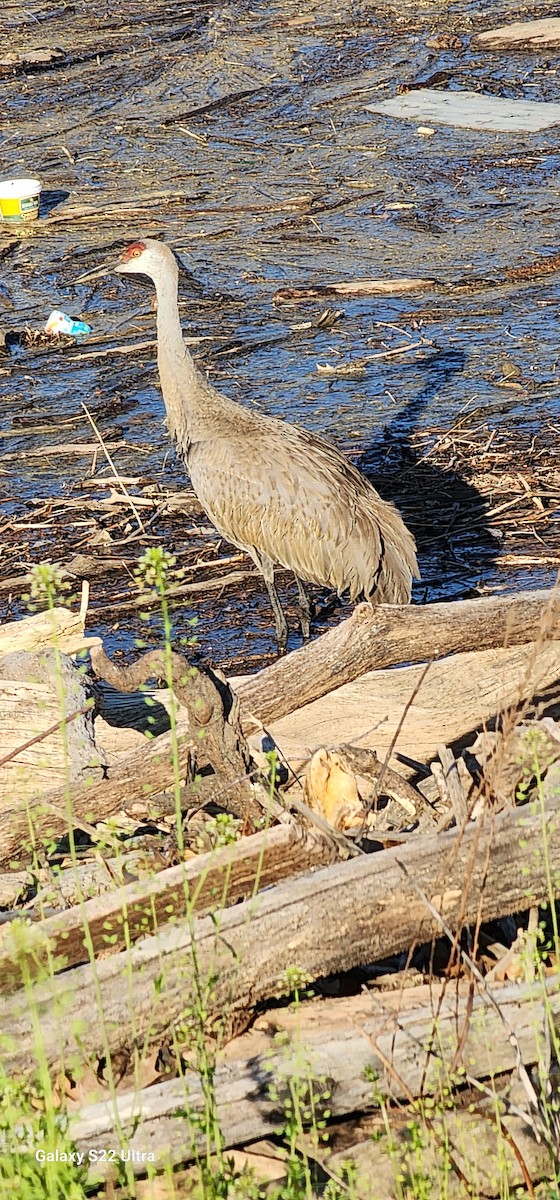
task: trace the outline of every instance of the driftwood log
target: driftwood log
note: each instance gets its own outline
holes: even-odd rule
[[[56,607],[50,611],[37,613],[22,620],[4,623],[0,627],[0,657],[19,651],[39,651],[43,649],[52,649],[54,642],[60,652],[70,655],[101,644],[100,637],[86,637],[84,633],[85,604],[81,610],[78,614],[64,607]]]
[[[279,1095],[298,1071],[307,1085],[314,1080],[316,1091],[329,1092],[328,1109],[334,1117],[375,1109],[381,1096],[397,1100],[439,1093],[452,1082],[490,1078],[516,1068],[517,1050],[503,1021],[514,1031],[522,1062],[529,1065],[541,1060],[547,1007],[553,1016],[560,1014],[560,988],[557,981],[544,995],[542,985],[510,984],[492,989],[505,1021],[483,995],[472,997],[464,984],[432,985],[382,995],[366,994],[352,998],[306,1004],[295,1014],[287,1010],[271,1010],[259,1018],[256,1029],[229,1044],[214,1074],[219,1124],[226,1146],[244,1145],[281,1129],[285,1119]],[[70,1132],[78,1148],[86,1153],[99,1145],[119,1150],[119,1129],[137,1152],[154,1151],[158,1165],[182,1162],[188,1157],[189,1138],[185,1130],[185,1113],[191,1114],[190,1129],[195,1146],[202,1149],[205,1132],[196,1128],[196,1118],[205,1105],[199,1076],[190,1070],[182,1078],[118,1096],[114,1102],[97,1103],[81,1110],[71,1121]],[[93,1178],[104,1177],[109,1163],[93,1167]],[[280,1050],[274,1034],[281,1030],[287,1033]],[[140,1160],[135,1168],[140,1174],[145,1168]],[[275,1084],[274,1100],[268,1091]]]
[[[430,763],[442,742],[458,745],[480,728],[494,722],[498,714],[513,708],[521,714],[525,708],[558,706],[560,700],[560,641],[549,641],[539,645],[535,643],[456,654],[425,666],[412,666],[369,672],[279,719],[268,721],[267,731],[296,772],[318,746],[334,744],[332,739],[373,749],[382,757],[390,750],[393,755],[402,754],[422,763]]]
[[[329,695],[325,701],[330,729],[321,728],[320,713],[311,704],[343,684],[346,689],[357,680],[359,735],[363,734],[364,719],[379,727],[374,743],[382,753],[386,747],[383,739],[392,734],[414,687],[412,677],[392,671],[387,688],[400,676],[406,686],[388,724],[386,703],[374,707],[370,683],[357,678],[378,667],[442,657],[490,647],[514,647],[510,651],[496,649],[506,690],[506,702],[526,699],[537,684],[527,674],[530,664],[536,664],[538,682],[558,678],[557,645],[553,640],[560,626],[560,600],[556,592],[533,592],[510,597],[412,607],[357,608],[351,618],[332,631],[235,687],[241,703],[241,731],[237,730],[238,770],[230,755],[232,744],[226,725],[214,748],[221,749],[220,772],[226,779],[220,791],[229,808],[253,820],[260,803],[246,774],[248,755],[243,748],[243,733],[274,721],[275,734],[290,751],[289,730],[282,726],[282,717],[297,708],[301,739],[290,748],[301,756],[303,739],[305,754],[323,740],[332,745],[333,710]],[[173,751],[173,736],[165,734],[109,769],[108,779],[96,784],[72,786],[72,807],[77,820],[101,820],[133,803],[170,787],[192,767],[193,742],[180,723],[177,753]],[[8,807],[0,832],[0,863],[29,861],[29,817],[39,843],[67,829],[67,788],[29,797],[26,812],[20,802]],[[463,712],[461,733],[489,718],[498,702],[495,678],[486,664],[486,687],[494,687],[481,712],[480,695],[485,689],[474,687],[467,728]],[[421,685],[428,687],[429,709],[435,699],[429,683],[431,671],[452,671],[448,661],[430,667]],[[213,720],[209,720],[199,752],[212,745]],[[434,751],[450,730],[430,730]],[[337,729],[337,740],[352,741],[352,728]],[[111,677],[111,664],[100,655],[103,672]],[[201,726],[199,710],[193,712],[194,727]],[[514,676],[514,664],[523,677],[518,686]],[[342,712],[337,694],[336,718],[339,723]],[[185,684],[193,699],[193,678]],[[367,715],[364,687],[371,710]],[[441,699],[441,679],[436,691]],[[405,737],[406,721],[400,734]]]
[[[385,957],[440,935],[440,923],[429,911],[424,895],[453,930],[545,903],[560,895],[560,877],[548,868],[560,855],[560,802],[559,798],[542,814],[527,807],[494,815],[490,813],[463,833],[416,838],[413,844],[340,863],[282,884],[216,916],[178,923],[126,951],[34,987],[32,1014],[24,991],[7,999],[0,1010],[0,1035],[6,1035],[5,1069],[13,1073],[34,1070],[38,1028],[45,1062],[64,1065],[74,1073],[80,1063],[160,1036],[185,1014],[197,979],[213,979],[208,1011],[233,1017],[278,992],[279,978],[295,964],[313,979]],[[134,1013],[130,1011],[130,994],[134,995]]]
[[[293,825],[281,825],[246,838],[219,850],[199,855],[185,863],[145,876],[139,880],[44,919],[38,929],[34,928],[27,955],[23,938],[11,928],[5,930],[0,945],[0,993],[22,985],[22,977],[33,978],[43,973],[48,962],[51,972],[89,961],[92,948],[95,955],[114,953],[178,919],[184,921],[187,909],[199,913],[232,905],[299,872],[329,863],[336,856],[331,845],[311,834],[305,835]]]
[[[332,630],[239,684],[236,689],[246,713],[248,727],[253,713],[261,723],[268,724],[371,671],[403,663],[426,662],[455,653],[521,645],[528,642],[543,643],[560,635],[560,591],[533,591],[507,597],[439,603],[422,606],[357,606],[351,617]]]
[[[21,799],[36,794],[38,789],[48,790],[64,784],[68,778],[74,781],[87,778],[91,782],[101,778],[103,773],[95,743],[90,697],[84,676],[75,667],[71,658],[65,654],[56,655],[52,649],[39,653],[16,651],[0,658],[0,809],[12,803],[14,795]],[[61,729],[61,718],[65,718],[65,724]]]
[[[148,801],[151,796],[168,788],[173,789],[192,777],[197,759],[211,764],[216,774],[215,782],[209,785],[208,781],[192,782],[189,789],[182,788],[181,803],[197,805],[214,797],[243,819],[249,830],[271,802],[258,777],[252,780],[250,755],[238,723],[237,705],[228,685],[212,673],[202,674],[176,654],[173,658],[173,685],[187,713],[187,723],[150,742],[112,767],[108,778],[96,783],[91,776],[87,781],[71,785],[72,818],[77,822],[104,819],[135,801]],[[25,794],[25,799],[5,806],[0,832],[0,863],[29,861],[33,849],[68,831],[68,789],[66,785],[30,796]],[[158,652],[147,655],[131,668],[118,671],[98,646],[93,652],[99,667],[111,680],[118,678],[123,689],[137,688],[143,679],[157,671],[166,672],[164,656]],[[33,839],[29,836],[32,823]]]
[[[484,49],[494,51],[506,51],[527,50],[531,51],[556,49],[560,48],[560,17],[551,17],[532,21],[518,22],[488,30],[476,35],[473,42],[477,49]]]

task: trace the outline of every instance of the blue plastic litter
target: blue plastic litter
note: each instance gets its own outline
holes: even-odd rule
[[[54,335],[63,334],[74,337],[82,337],[92,332],[92,327],[84,322],[74,320],[66,314],[59,310],[53,310],[45,326],[45,331]]]

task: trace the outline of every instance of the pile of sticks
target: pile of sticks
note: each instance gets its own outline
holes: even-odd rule
[[[560,1010],[560,987],[552,958],[544,987],[523,976],[524,947],[535,932],[535,912],[560,896],[560,878],[550,866],[560,855],[560,725],[560,600],[556,592],[532,594],[411,608],[359,606],[341,626],[255,675],[228,682],[219,672],[195,670],[181,655],[154,651],[127,668],[116,668],[98,643],[89,646],[93,673],[73,677],[72,655],[84,639],[73,614],[51,613],[65,647],[66,711],[45,704],[53,652],[33,643],[39,620],[15,654],[5,653],[24,621],[0,630],[0,713],[18,729],[35,687],[42,695],[25,727],[43,726],[0,761],[0,902],[3,908],[0,965],[2,1061],[9,1074],[33,1074],[40,1058],[67,1086],[72,1135],[78,1148],[119,1147],[123,1134],[138,1152],[137,1171],[146,1170],[142,1152],[155,1149],[156,1163],[187,1163],[202,1136],[195,1128],[205,1094],[185,1037],[202,985],[204,1034],[214,1045],[217,1107],[225,1146],[245,1148],[281,1129],[282,1115],[272,1083],[291,1069],[296,1032],[291,1008],[277,1008],[276,996],[293,992],[294,971],[315,993],[298,1011],[297,1028],[310,1078],[327,1081],[331,1117],[375,1113],[381,1101],[402,1106],[455,1087],[462,1122],[475,1120],[460,1108],[466,1085],[491,1092],[494,1075],[519,1083],[519,1065],[540,1063],[546,1023]],[[504,1103],[512,1180],[546,1174],[548,1148],[533,1108],[527,1119],[536,1135],[528,1148],[522,1121]],[[116,1101],[105,1102],[100,1063],[123,1075]],[[33,790],[38,758],[51,756],[53,785]],[[75,1081],[86,1076],[92,1087],[71,1100]],[[344,998],[343,978],[368,990]],[[62,737],[71,762],[57,763],[56,746]],[[109,1163],[91,1165],[92,1179],[104,1177]],[[155,678],[168,684],[147,694],[144,685]],[[468,1166],[457,1151],[457,1172],[468,1179]],[[185,1136],[185,1111],[193,1115],[192,1139]],[[336,1154],[322,1164],[337,1177]],[[81,736],[72,740],[67,733],[79,721]],[[281,1050],[273,1039],[278,1029],[286,1035]]]

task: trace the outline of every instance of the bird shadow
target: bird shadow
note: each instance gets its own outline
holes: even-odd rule
[[[46,217],[55,208],[68,199],[71,193],[67,190],[57,189],[59,190],[42,190],[40,198],[40,213],[41,217]]]
[[[454,467],[441,465],[429,454],[429,443],[417,444],[415,438],[422,413],[433,404],[436,395],[464,371],[467,357],[463,350],[435,350],[414,366],[424,372],[424,384],[399,410],[385,429],[381,438],[365,449],[358,463],[359,467],[385,498],[393,500],[416,539],[422,579],[415,585],[413,599],[419,602],[475,596],[479,579],[499,551],[499,541],[489,528],[487,518],[488,504],[476,487]]]

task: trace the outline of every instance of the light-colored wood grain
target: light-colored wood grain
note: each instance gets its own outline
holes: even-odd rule
[[[560,679],[560,642],[556,641],[539,646],[531,645],[458,654],[434,662],[422,680],[424,668],[419,666],[369,672],[290,714],[268,724],[266,728],[296,772],[318,747],[348,743],[375,749],[380,757],[384,756],[396,734],[406,706],[418,686],[418,691],[408,709],[395,743],[395,750],[427,763],[435,754],[440,743],[450,744],[481,727],[503,709],[533,696]]]
[[[335,628],[247,679],[236,688],[245,713],[244,726],[246,732],[250,732],[250,713],[266,725],[371,671],[401,664],[423,662],[447,657],[451,654],[513,646],[560,637],[560,590],[527,592],[482,599],[437,603],[424,606],[380,606],[358,605],[350,617]]]
[[[116,953],[128,945],[178,919],[184,919],[187,911],[202,912],[233,905],[262,889],[303,871],[329,863],[335,856],[331,845],[312,834],[305,835],[294,825],[284,824],[240,840],[230,846],[197,856],[189,861],[156,873],[150,868],[140,873],[140,881],[98,895],[67,910],[44,919],[26,956],[25,941],[11,923],[5,928],[0,939],[0,992],[4,993],[22,984],[22,971],[28,979],[38,977],[48,961],[56,960],[58,969],[90,961],[90,946],[95,955]],[[108,868],[105,876],[106,890],[111,884],[111,875]],[[102,870],[95,863],[94,884]],[[137,855],[135,861],[140,866],[141,856]]]
[[[64,654],[57,656],[52,649],[34,653],[20,650],[0,658],[0,780],[0,810],[9,809],[16,795],[21,803],[40,792],[60,788],[65,796],[70,783],[87,775],[93,780],[100,777],[100,757],[94,744],[92,712],[88,712],[89,694],[85,678],[76,668],[71,658]],[[61,796],[61,806],[66,807]]]
[[[74,612],[62,607],[55,607],[52,611],[36,613],[25,618],[0,625],[0,657],[18,651],[38,651],[56,646],[61,653],[74,654],[83,649],[102,643],[99,637],[86,637],[84,631],[84,619],[82,614]]]
[[[477,34],[473,40],[473,44],[479,49],[496,50],[513,50],[520,49],[537,50],[541,49],[545,50],[560,48],[560,17],[551,17],[533,21],[519,22],[499,27]]]
[[[214,1077],[219,1123],[226,1146],[242,1145],[277,1131],[285,1120],[281,1104],[267,1093],[271,1083],[282,1093],[282,1082],[302,1071],[307,1085],[310,1077],[322,1081],[322,1090],[329,1089],[329,1109],[334,1117],[376,1108],[375,1093],[396,1099],[436,1093],[446,1084],[451,1065],[464,1065],[472,1076],[486,1078],[514,1068],[517,1054],[497,1013],[481,996],[475,996],[470,1012],[469,990],[451,983],[442,999],[439,988],[424,987],[404,992],[355,997],[299,1007],[296,1022],[286,1023],[283,1010],[273,1010],[259,1018],[261,1026],[268,1024],[268,1031],[253,1031],[234,1042],[218,1065]],[[181,1079],[167,1082],[82,1109],[71,1121],[71,1137],[83,1152],[100,1145],[117,1149],[120,1144],[115,1129],[116,1115],[130,1145],[138,1151],[155,1150],[159,1164],[185,1161],[185,1110],[197,1114],[204,1106],[200,1077],[188,1071]],[[508,985],[495,988],[500,1008],[516,1034],[524,1063],[536,1063],[541,1053],[546,1003],[554,1015],[560,1013],[560,994],[557,982],[544,997],[542,985]],[[286,1029],[287,1036],[281,1048],[274,1039],[275,1029]],[[107,1164],[96,1169],[95,1178],[102,1177]],[[198,1146],[202,1147],[204,1132],[200,1129]]]
[[[543,814],[528,806],[496,815],[490,812],[459,835],[454,832],[417,838],[401,847],[331,865],[279,885],[218,914],[180,921],[127,950],[91,965],[80,966],[34,988],[32,998],[23,990],[5,999],[0,1009],[0,1042],[4,1047],[3,1064],[9,1074],[34,1071],[38,1041],[44,1063],[62,1065],[73,1074],[82,1062],[160,1037],[184,1015],[197,981],[213,978],[209,1022],[227,1012],[230,1021],[278,992],[279,982],[294,965],[314,979],[387,957],[439,935],[441,928],[414,884],[416,880],[452,930],[549,902],[560,895],[560,875],[550,872],[548,863],[560,860],[560,799]],[[548,854],[534,852],[545,841]]]

